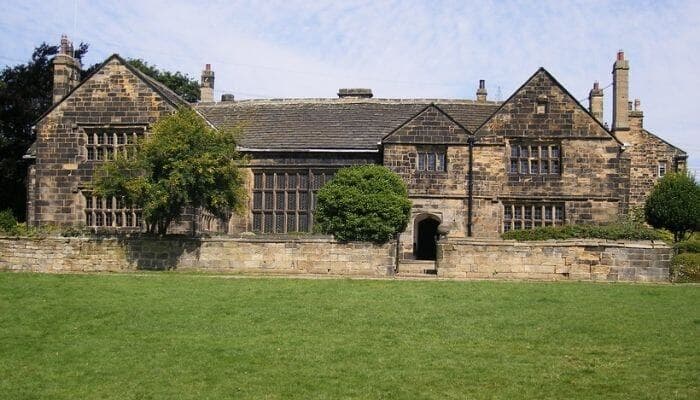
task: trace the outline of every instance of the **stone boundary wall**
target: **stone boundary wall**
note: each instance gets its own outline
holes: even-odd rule
[[[471,240],[449,239],[438,242],[438,258],[436,268],[439,277],[451,278],[567,280],[633,281],[668,282],[670,262],[673,252],[672,248],[661,242],[643,241],[626,241],[586,240],[572,239],[574,240],[520,242],[508,240]]]
[[[351,275],[374,277],[393,275],[395,263],[395,245],[390,243],[380,246],[367,243],[342,244],[327,238],[189,238],[178,237],[158,238],[147,237],[71,238],[54,237],[44,238],[18,238],[0,237],[0,270],[46,272],[123,272],[139,270],[173,270],[260,274],[306,274]]]

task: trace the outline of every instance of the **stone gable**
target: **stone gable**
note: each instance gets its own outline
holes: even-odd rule
[[[84,202],[82,190],[90,186],[94,170],[101,162],[88,160],[87,149],[87,130],[102,129],[108,132],[112,129],[130,130],[141,133],[160,117],[173,111],[175,106],[150,82],[134,71],[118,56],[112,56],[91,76],[84,81],[65,98],[50,109],[36,125],[36,161],[30,174],[33,178],[29,190],[33,195],[28,212],[29,223],[66,225],[84,223]]]
[[[466,128],[461,125],[436,105],[431,104],[415,116],[388,135],[382,141],[383,143],[408,144],[466,144],[469,134]]]
[[[544,69],[541,68],[522,86],[476,131],[476,135],[483,140],[494,140],[493,136],[502,137],[513,137],[536,138],[544,136],[563,138],[590,138],[611,139],[612,137],[598,121],[591,115]]]

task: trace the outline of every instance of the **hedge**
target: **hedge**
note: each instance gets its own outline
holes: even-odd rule
[[[641,224],[627,223],[612,223],[614,224],[596,225],[568,225],[553,227],[541,227],[525,230],[515,230],[507,232],[502,235],[502,239],[511,239],[523,241],[532,241],[556,239],[556,240],[584,238],[597,239],[620,240],[662,240],[662,235],[658,232]]]

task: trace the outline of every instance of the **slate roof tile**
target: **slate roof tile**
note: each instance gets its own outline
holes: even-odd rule
[[[245,131],[239,145],[246,148],[287,150],[292,149],[375,149],[382,138],[423,110],[427,105],[434,103],[465,127],[473,131],[485,121],[501,104],[496,102],[478,103],[470,100],[406,99],[274,99],[270,100],[247,100],[231,102],[209,103],[200,103],[194,107],[216,127],[225,128],[241,125]]]

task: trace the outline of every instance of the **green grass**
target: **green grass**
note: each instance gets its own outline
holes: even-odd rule
[[[0,272],[0,399],[285,399],[289,398],[522,399],[696,399],[700,397],[700,287],[692,285],[641,285],[623,284],[358,280],[234,279],[169,273],[136,275],[51,275]]]

